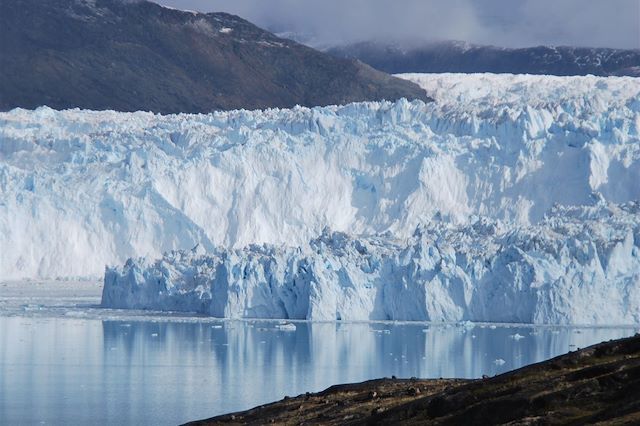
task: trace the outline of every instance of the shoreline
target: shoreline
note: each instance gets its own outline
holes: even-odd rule
[[[243,411],[186,423],[192,426],[228,424],[349,424],[545,424],[578,424],[602,422],[620,424],[640,424],[640,400],[636,397],[640,391],[640,334],[630,337],[601,343],[498,375],[479,379],[380,379],[357,383],[332,386],[319,393],[307,393]]]

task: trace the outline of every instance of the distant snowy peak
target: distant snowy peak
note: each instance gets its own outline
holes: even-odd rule
[[[358,59],[382,71],[393,73],[445,73],[477,73],[481,72],[523,74],[537,74],[567,76],[575,75],[622,76],[631,76],[640,77],[640,50],[631,50],[558,46],[541,46],[525,48],[510,48],[476,45],[463,42],[449,41],[418,44],[414,42],[405,43],[363,42],[345,46],[336,46],[326,50],[337,57]]]
[[[600,203],[592,207],[557,207],[538,225],[521,228],[483,218],[460,228],[449,224],[424,225],[405,242],[393,243],[387,238],[354,238],[342,233],[325,232],[300,248],[282,248],[266,245],[230,250],[219,248],[205,255],[192,251],[171,252],[153,263],[131,259],[121,268],[107,269],[102,304],[106,307],[188,311],[229,318],[276,318],[322,320],[392,320],[513,322],[547,324],[635,324],[640,322],[640,206],[637,202],[618,205]]]

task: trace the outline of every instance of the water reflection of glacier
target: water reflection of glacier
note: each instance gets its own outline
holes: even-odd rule
[[[485,374],[492,375],[552,357],[600,341],[631,334],[634,330],[507,327],[473,327],[377,324],[298,323],[296,331],[279,331],[274,323],[260,322],[228,322],[219,324],[137,323],[104,322],[105,360],[132,365],[137,360],[168,367],[151,388],[163,387],[169,375],[171,382],[179,383],[186,376],[193,375],[206,382],[204,391],[191,388],[178,391],[183,395],[193,395],[185,399],[205,401],[206,415],[236,410],[311,390],[320,390],[336,383],[360,381],[384,376],[411,377],[479,377]],[[123,371],[122,381],[127,381],[130,373]],[[504,364],[495,363],[500,359],[505,360]]]
[[[109,424],[172,424],[246,408],[291,395],[320,390],[336,383],[351,382],[386,376],[411,377],[474,377],[499,373],[600,341],[632,334],[636,329],[582,329],[562,328],[431,326],[422,324],[350,323],[297,323],[295,332],[280,330],[275,322],[200,322],[102,321],[81,319],[0,317],[0,424],[72,423],[93,421],[98,418]]]

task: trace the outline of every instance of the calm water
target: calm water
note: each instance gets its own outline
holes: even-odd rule
[[[291,395],[320,390],[334,384],[395,375],[399,377],[478,377],[484,374],[493,375],[601,341],[635,334],[635,328],[593,329],[468,326],[431,326],[423,324],[298,323],[295,331],[281,331],[274,322],[175,322],[48,318],[14,316],[0,318],[0,424],[174,424],[247,408]]]

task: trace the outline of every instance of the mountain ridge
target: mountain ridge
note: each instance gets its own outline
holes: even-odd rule
[[[146,110],[163,113],[192,112],[238,109],[259,109],[272,107],[319,106],[360,101],[403,98],[430,100],[424,91],[415,84],[384,74],[354,60],[337,59],[292,41],[279,38],[241,18],[225,13],[196,13],[168,8],[146,1],[96,0],[52,0],[44,3],[33,0],[0,0],[0,111],[20,107],[32,109],[44,105],[57,109],[78,108],[99,110],[112,109],[122,111]]]
[[[629,76],[640,77],[640,49],[627,49],[597,48],[562,46],[539,46],[523,48],[511,48],[479,45],[455,41],[432,42],[423,44],[409,43],[386,43],[369,41],[328,48],[327,52],[337,57],[344,58],[358,59],[382,71],[394,74],[402,73],[501,73],[569,76],[576,75],[617,76]]]

